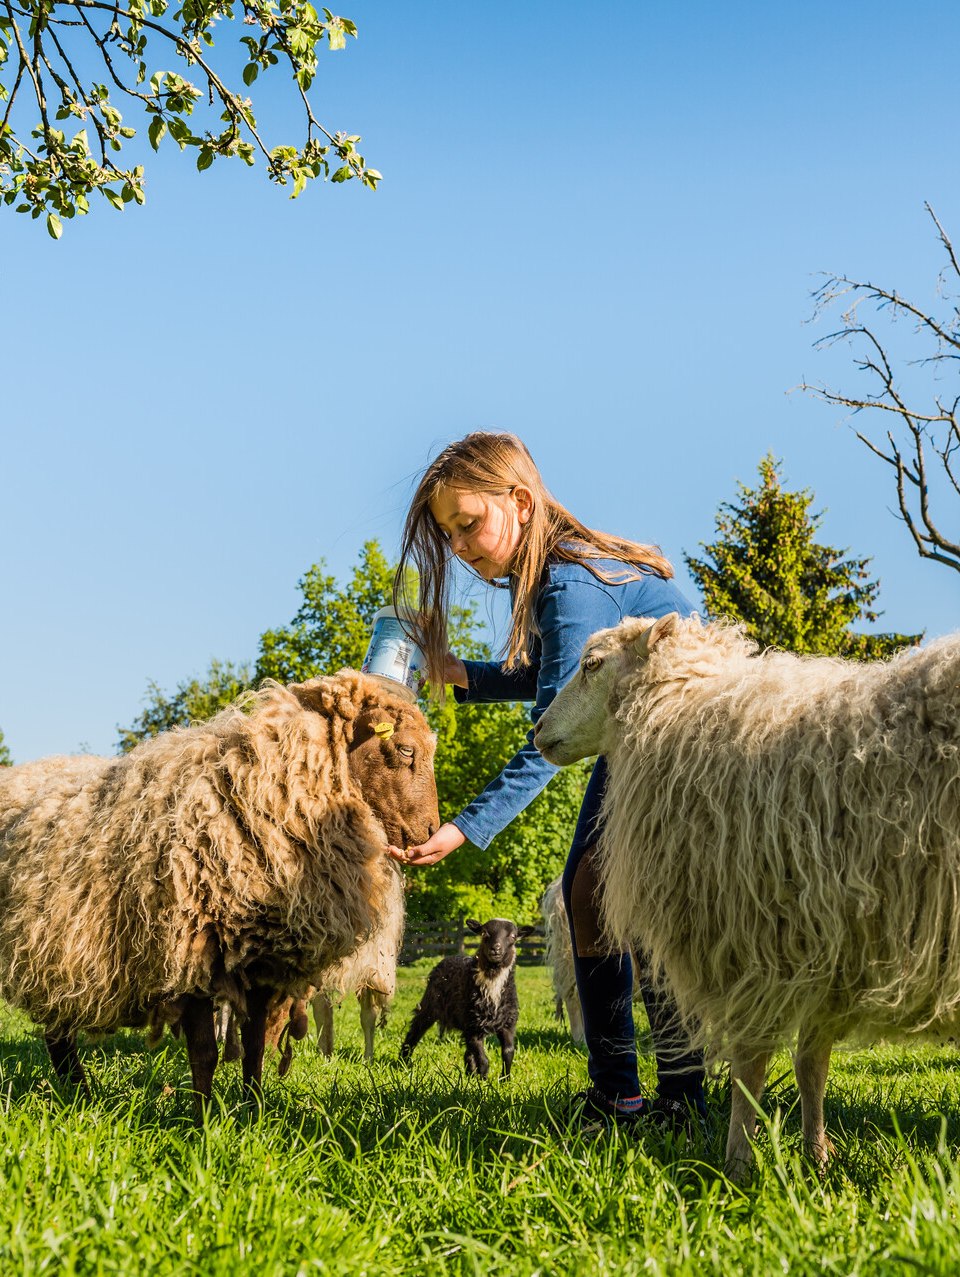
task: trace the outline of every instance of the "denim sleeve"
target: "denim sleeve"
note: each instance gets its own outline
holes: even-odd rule
[[[613,595],[600,584],[582,580],[552,581],[542,590],[538,599],[537,616],[540,632],[541,656],[531,717],[535,724],[552,700],[577,670],[584,643],[596,631],[619,623],[622,618],[621,610]],[[559,769],[545,760],[532,744],[532,730],[526,742],[491,783],[453,821],[473,844],[483,849],[537,796]]]
[[[529,701],[535,700],[537,692],[537,669],[536,664],[507,671],[498,663],[465,660],[468,681],[468,688],[454,687],[454,697],[457,703],[479,703]]]

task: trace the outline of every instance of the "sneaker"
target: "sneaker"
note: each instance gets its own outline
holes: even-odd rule
[[[650,1112],[649,1102],[642,1096],[623,1102],[615,1101],[597,1088],[592,1086],[573,1095],[571,1105],[571,1120],[577,1123],[583,1136],[591,1137],[614,1127],[628,1132],[637,1131]]]
[[[707,1128],[707,1117],[706,1108],[702,1098],[658,1097],[645,1107],[644,1124],[663,1133],[684,1134],[691,1135],[695,1133],[704,1134]]]

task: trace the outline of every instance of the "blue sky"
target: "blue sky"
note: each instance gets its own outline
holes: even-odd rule
[[[826,325],[807,323],[820,270],[879,279],[932,306],[941,258],[922,204],[927,199],[960,241],[960,181],[953,121],[960,10],[951,2],[747,3],[530,3],[500,11],[428,1],[413,9],[377,0],[345,8],[361,33],[345,52],[324,57],[312,96],[325,124],[363,134],[363,154],[385,177],[379,191],[315,184],[296,202],[240,164],[196,174],[191,156],[167,149],[148,162],[148,204],[117,214],[105,205],[52,242],[41,226],[0,209],[0,331],[5,359],[0,497],[3,522],[0,726],[17,761],[85,746],[106,754],[141,707],[148,678],[170,688],[217,658],[252,659],[260,631],[291,619],[303,570],[320,557],[344,575],[370,536],[393,554],[414,476],[441,445],[475,427],[513,430],[525,438],[553,491],[587,523],[660,544],[677,565],[712,535],[715,512],[770,449],[783,459],[787,485],[814,489],[827,542],[873,558],[885,628],[945,633],[960,626],[960,583],[950,570],[920,562],[893,510],[892,476],[857,443],[838,412],[790,389],[804,378],[859,388],[849,351],[815,352]],[[278,81],[257,104],[275,142],[297,135],[292,100]]]

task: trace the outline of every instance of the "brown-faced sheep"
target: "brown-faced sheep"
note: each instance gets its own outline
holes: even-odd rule
[[[21,803],[15,780],[4,781],[12,799],[6,808],[0,794],[0,995],[42,1025],[57,1073],[82,1079],[75,1034],[166,1018],[179,1021],[186,1036],[195,1093],[209,1099],[216,1058],[213,1002],[228,1002],[240,1012],[246,1089],[259,1090],[267,1003],[272,990],[301,995],[315,975],[353,952],[374,930],[393,879],[384,847],[423,842],[440,823],[432,768],[434,738],[418,708],[365,675],[346,671],[286,688],[271,684],[208,723],[164,733],[116,760],[84,760],[84,769],[55,765],[34,798]]]
[[[737,627],[672,616],[656,621],[630,620],[587,640],[579,671],[540,719],[535,740],[546,757],[561,764],[601,751],[609,762],[602,858],[606,926],[618,944],[639,944],[671,988],[691,1029],[709,1048],[730,1058],[734,1087],[726,1163],[740,1177],[749,1169],[751,1135],[769,1053],[797,1034],[795,1064],[806,1145],[819,1164],[833,1151],[823,1122],[823,1095],[832,1043],[838,1038],[956,1031],[960,1022],[960,635],[872,664],[759,651]]]

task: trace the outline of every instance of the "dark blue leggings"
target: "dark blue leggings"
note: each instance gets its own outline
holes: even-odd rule
[[[605,760],[601,757],[596,763],[584,797],[562,882],[563,895],[571,930],[574,966],[583,1016],[590,1079],[594,1086],[612,1099],[635,1097],[639,1092],[632,1000],[633,968],[629,953],[611,953],[600,928],[597,879],[594,850],[600,832],[599,815],[607,773]],[[641,972],[641,991],[650,1025],[657,1062],[658,1094],[674,1098],[686,1096],[702,1101],[703,1055],[689,1047],[680,1027],[676,1008],[671,998],[653,989]]]

